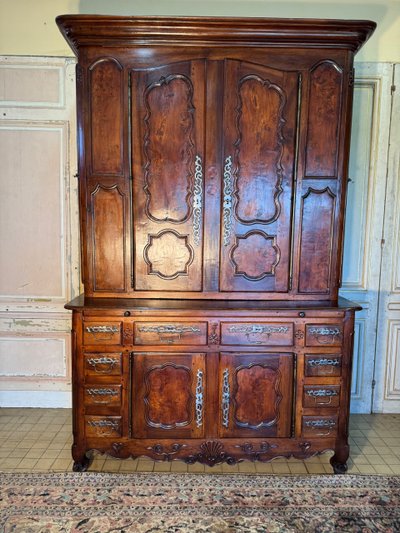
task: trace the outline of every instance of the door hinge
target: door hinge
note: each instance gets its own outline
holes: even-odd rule
[[[134,275],[132,272],[131,277],[131,288],[134,288]]]
[[[393,94],[396,90],[396,85],[391,85],[391,94]]]
[[[372,385],[372,389],[374,389],[376,385],[376,381],[377,380],[373,379],[371,385]]]
[[[289,281],[289,292],[292,288],[293,276],[291,275],[290,274]]]
[[[383,237],[381,240],[381,247],[384,247],[385,243],[385,239]]]

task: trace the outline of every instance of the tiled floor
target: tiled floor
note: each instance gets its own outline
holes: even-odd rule
[[[67,409],[20,409],[2,408],[0,412],[0,472],[21,471],[72,471],[72,466],[70,448],[72,440],[71,433],[71,411]],[[350,428],[351,459],[349,461],[349,472],[367,474],[400,474],[400,415],[351,415]],[[331,451],[319,456],[303,461],[292,459],[277,459],[268,464],[244,462],[234,466],[220,465],[212,468],[198,464],[190,465],[177,461],[171,463],[165,462],[156,463],[144,458],[134,460],[130,459],[123,461],[100,455],[96,455],[89,471],[117,472],[148,471],[197,472],[234,472],[280,474],[306,474],[333,473],[329,461]]]

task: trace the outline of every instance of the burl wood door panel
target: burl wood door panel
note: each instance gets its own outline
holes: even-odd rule
[[[231,354],[221,353],[219,378],[220,390],[220,437],[290,437],[292,412],[293,376],[293,354]]]
[[[194,60],[131,72],[132,102],[132,162],[134,187],[133,204],[135,256],[134,271],[134,290],[181,291],[202,291],[203,203],[204,116],[205,102],[205,60]]]
[[[222,291],[264,291],[287,292],[289,287],[291,217],[291,203],[294,174],[297,98],[299,78],[297,73],[280,71],[255,64],[231,60],[226,60],[225,66],[224,107],[223,115],[224,135],[223,208],[221,214],[221,265],[220,286]]]
[[[204,433],[205,361],[205,354],[141,354],[135,353],[133,358],[132,389],[132,418],[133,436],[137,438],[189,438],[202,437]]]

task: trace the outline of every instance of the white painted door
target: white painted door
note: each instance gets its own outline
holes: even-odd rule
[[[374,412],[395,413],[400,413],[400,64],[394,65],[392,92],[392,111],[390,125],[387,179],[382,258],[381,280],[378,307],[378,324],[377,331],[375,375],[376,386],[373,405]]]
[[[360,304],[363,309],[356,317],[351,412],[368,413],[372,411],[372,404],[379,293],[382,248],[381,244],[385,206],[385,198],[391,102],[392,65],[388,63],[361,63],[356,65],[353,119],[345,234],[343,278],[341,295]]]

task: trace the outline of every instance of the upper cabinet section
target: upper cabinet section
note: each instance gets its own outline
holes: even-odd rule
[[[78,56],[77,70],[79,165],[83,278],[86,296],[151,298],[336,300],[339,285],[350,132],[354,54],[375,30],[373,21],[346,21],[214,18],[110,17],[68,14],[57,18],[58,26]]]

